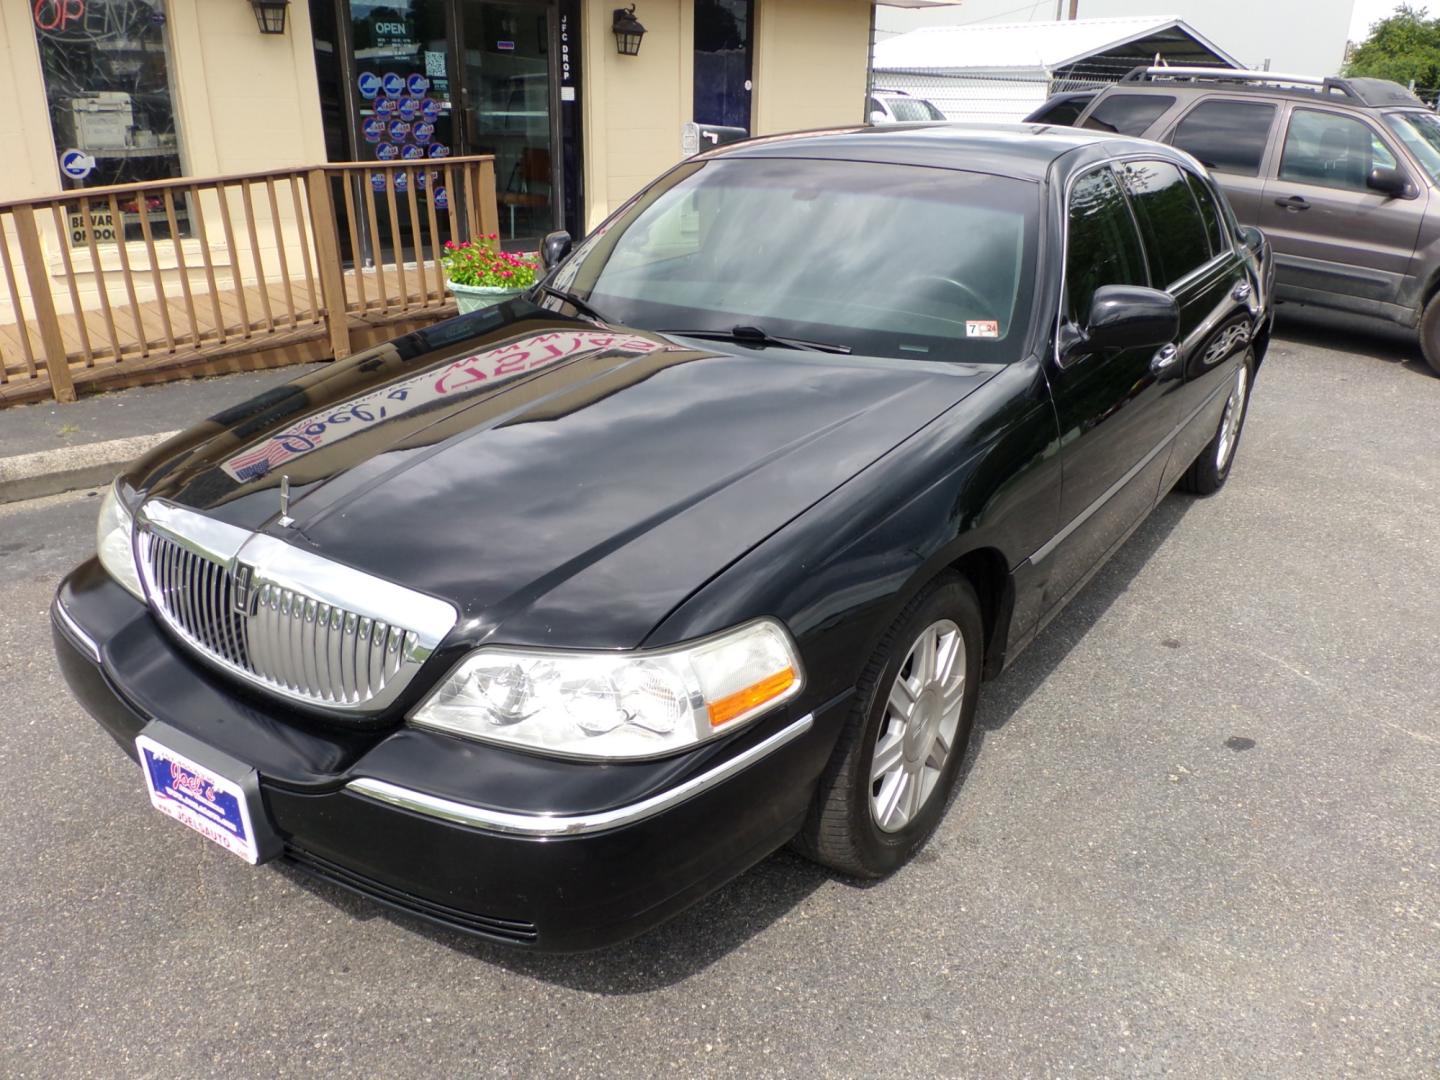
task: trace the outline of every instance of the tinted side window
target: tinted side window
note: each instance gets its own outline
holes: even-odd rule
[[[1128,162],[1123,169],[1125,183],[1138,217],[1152,266],[1156,268],[1155,282],[1158,288],[1178,280],[1211,259],[1210,235],[1193,196],[1179,169],[1168,163],[1157,161]]]
[[[1366,181],[1371,168],[1377,165],[1396,167],[1395,159],[1366,123],[1348,116],[1309,110],[1296,110],[1292,115],[1286,136],[1279,178],[1317,185],[1361,191],[1368,190]]]
[[[1155,120],[1175,102],[1174,96],[1154,95],[1117,94],[1104,98],[1081,126],[1086,128],[1133,136],[1142,135]]]
[[[1250,176],[1258,175],[1276,109],[1273,104],[1216,100],[1204,102],[1186,114],[1175,130],[1172,143],[1191,154],[1212,170]]]
[[[1183,172],[1199,209],[1211,241],[1212,254],[1216,254],[1231,247],[1226,231],[1224,215],[1209,186],[1197,176],[1189,172]]]
[[[1144,256],[1134,222],[1117,182],[1108,168],[1100,168],[1081,177],[1072,186],[1068,209],[1066,263],[1067,313],[1072,322],[1083,323],[1096,289],[1103,285],[1116,284],[1147,285],[1148,281]]]
[[[1072,127],[1080,114],[1092,99],[1088,97],[1079,97],[1060,101],[1047,109],[1045,108],[1033,115],[1030,122]]]

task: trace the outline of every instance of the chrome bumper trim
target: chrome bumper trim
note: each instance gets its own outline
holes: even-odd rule
[[[668,810],[725,781],[811,730],[814,722],[814,714],[808,714],[725,762],[668,790],[629,805],[590,814],[562,815],[513,813],[469,805],[369,778],[354,779],[346,787],[356,794],[434,818],[499,833],[535,837],[555,837],[580,835],[628,826]]]
[[[97,665],[102,664],[102,657],[97,643],[74,619],[57,596],[52,605],[52,611],[55,617],[70,638],[85,649]]]

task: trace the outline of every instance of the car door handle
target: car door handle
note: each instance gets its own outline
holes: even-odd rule
[[[1310,205],[1304,197],[1297,195],[1275,199],[1275,204],[1278,206],[1288,210],[1298,212],[1308,209]]]
[[[1240,281],[1234,286],[1231,292],[1232,298],[1237,301],[1244,301],[1249,298],[1251,291],[1251,287],[1248,282]]]
[[[1150,366],[1152,373],[1157,375],[1163,373],[1177,362],[1180,355],[1177,346],[1173,344],[1166,344],[1159,349],[1152,358]]]

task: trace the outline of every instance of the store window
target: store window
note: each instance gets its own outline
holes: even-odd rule
[[[59,169],[64,187],[74,189],[166,179],[183,175],[170,82],[163,0],[36,0],[31,6]],[[178,196],[168,209],[160,198],[146,197],[144,207],[135,197],[118,199],[114,210],[92,208],[90,225],[97,241],[140,240],[147,225],[153,237],[171,237],[171,217],[179,234],[188,235],[186,204]],[[84,244],[89,238],[79,208],[70,208],[71,242]]]

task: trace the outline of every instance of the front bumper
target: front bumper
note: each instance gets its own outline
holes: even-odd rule
[[[666,761],[601,765],[551,760],[404,727],[381,732],[327,728],[277,702],[255,697],[181,653],[140,604],[110,581],[92,560],[63,582],[52,610],[56,656],[76,698],[133,758],[135,737],[150,720],[159,720],[257,769],[264,812],[283,844],[284,860],[384,904],[469,933],[551,952],[601,947],[640,933],[722,885],[785,843],[800,826],[844,715],[844,698],[812,712],[778,712],[722,744]]]

